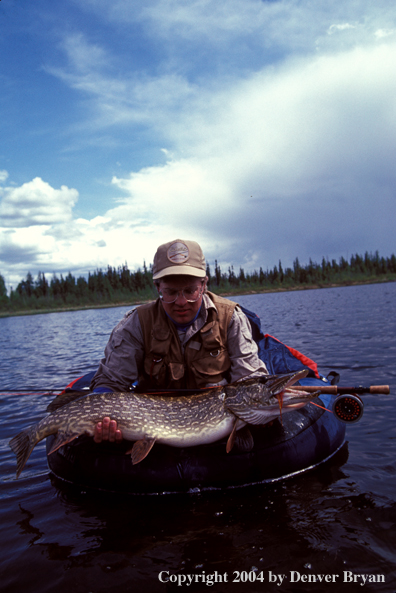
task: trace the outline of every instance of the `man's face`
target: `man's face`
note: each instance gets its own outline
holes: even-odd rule
[[[171,291],[170,294],[174,293],[177,297],[175,301],[171,303],[167,303],[163,300],[161,301],[165,311],[173,320],[180,324],[184,324],[190,322],[196,315],[201,305],[203,296],[203,291],[206,285],[206,277],[204,280],[190,276],[185,275],[179,276],[166,277],[160,280],[158,291],[166,292]],[[202,293],[196,302],[188,302],[182,293],[182,289],[191,294],[196,289],[202,289]]]

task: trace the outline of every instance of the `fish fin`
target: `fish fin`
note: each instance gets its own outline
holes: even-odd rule
[[[80,433],[72,433],[58,432],[53,443],[51,448],[48,453],[48,455],[52,454],[53,453],[60,448],[60,447],[69,443],[79,436],[80,436]]]
[[[18,478],[24,467],[30,455],[38,441],[32,438],[32,432],[30,428],[23,431],[14,437],[9,441],[9,445],[17,457],[17,467],[16,478]]]
[[[234,445],[235,441],[236,433],[236,428],[238,421],[238,420],[236,417],[233,428],[231,432],[227,441],[226,450],[227,453],[229,453],[232,449]]]
[[[236,417],[235,422],[233,428],[231,432],[227,441],[226,450],[228,454],[232,449],[233,448],[236,441],[237,435],[237,430],[239,434],[239,432],[241,428],[245,426],[245,422]]]
[[[254,446],[254,440],[252,435],[250,431],[247,426],[246,426],[241,429],[237,431],[235,439],[235,447],[237,451],[242,452],[248,452],[252,450]]]
[[[85,392],[74,390],[76,391],[66,391],[60,394],[47,406],[46,411],[51,413],[64,406],[72,402],[89,394],[89,392]]]
[[[136,441],[131,450],[131,456],[133,465],[137,464],[143,460],[147,456],[151,450],[157,438],[152,438],[146,437],[146,438]]]

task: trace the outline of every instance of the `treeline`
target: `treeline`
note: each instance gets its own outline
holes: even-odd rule
[[[152,279],[151,266],[148,270],[145,264],[135,272],[130,271],[126,264],[117,268],[108,267],[105,271],[101,269],[89,273],[87,278],[81,276],[76,279],[70,272],[66,276],[53,274],[49,281],[45,274],[40,272],[35,280],[29,271],[25,280],[21,281],[15,290],[11,289],[9,297],[5,288],[4,280],[0,274],[0,310],[12,311],[55,309],[66,307],[96,306],[151,299],[155,296]]]
[[[366,252],[364,256],[358,255],[352,255],[349,261],[342,257],[338,261],[334,259],[330,260],[323,257],[320,264],[313,262],[311,257],[308,264],[301,265],[298,258],[294,260],[292,268],[288,267],[284,269],[281,262],[272,269],[264,271],[262,268],[247,275],[241,267],[236,274],[232,265],[225,274],[219,267],[215,262],[214,277],[210,276],[212,283],[219,287],[246,288],[259,285],[265,288],[292,288],[301,285],[308,285],[323,286],[333,284],[348,284],[355,282],[371,280],[375,281],[385,277],[389,280],[396,280],[396,256],[392,255],[386,258],[380,257],[378,251],[373,254]]]
[[[106,270],[99,269],[89,273],[87,278],[81,277],[76,278],[70,273],[64,277],[53,274],[49,282],[44,273],[40,272],[35,280],[30,272],[8,296],[4,279],[0,274],[0,311],[7,313],[26,310],[46,310],[74,307],[97,306],[121,303],[132,303],[155,298],[156,292],[152,280],[152,265],[147,268],[145,262],[143,268],[133,272],[129,270],[126,264],[117,268],[108,266]],[[261,268],[247,274],[241,266],[237,273],[231,265],[227,271],[222,271],[216,260],[213,271],[208,263],[207,270],[210,290],[220,293],[275,289],[288,289],[309,286],[326,286],[334,284],[350,284],[354,282],[396,281],[396,256],[380,257],[378,253],[373,254],[366,252],[364,256],[352,255],[349,261],[342,257],[337,261],[323,258],[320,264],[314,262],[310,259],[308,264],[302,265],[296,257],[292,267],[283,268],[281,261],[270,270]]]

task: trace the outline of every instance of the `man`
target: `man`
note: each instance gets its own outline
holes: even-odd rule
[[[105,355],[91,383],[94,392],[117,391],[127,391],[136,381],[140,391],[158,388],[202,388],[235,381],[268,373],[264,363],[259,359],[257,346],[252,337],[249,321],[236,303],[218,296],[206,290],[207,279],[205,258],[198,243],[179,239],[159,246],[153,262],[153,279],[159,295],[156,301],[140,306],[126,314],[124,318],[114,329],[105,350]],[[98,442],[105,440],[118,441],[123,438],[114,421],[107,418],[97,425],[94,440]]]

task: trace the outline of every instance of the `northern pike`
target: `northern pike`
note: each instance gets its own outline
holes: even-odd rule
[[[130,451],[133,465],[138,463],[147,456],[155,442],[177,447],[188,447],[215,442],[229,436],[226,451],[232,450],[238,431],[249,424],[265,424],[288,412],[302,407],[319,394],[293,390],[291,386],[306,375],[308,371],[300,371],[295,373],[251,379],[209,389],[192,395],[174,396],[130,392],[124,393],[71,394],[75,399],[67,403],[59,396],[46,409],[52,412],[34,425],[27,428],[10,440],[9,445],[17,457],[17,474],[18,478],[36,444],[50,435],[56,435],[49,454],[83,434],[93,436],[96,424],[106,417],[116,420],[124,438],[135,442]],[[253,441],[249,432],[246,439]]]

